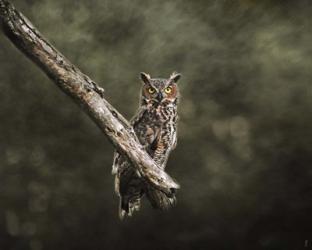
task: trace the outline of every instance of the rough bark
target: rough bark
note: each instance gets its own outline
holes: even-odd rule
[[[128,121],[114,108],[104,99],[104,90],[100,87],[86,75],[84,74],[74,65],[52,46],[27,19],[19,12],[15,8],[11,3],[5,0],[0,0],[0,17],[2,29],[4,33],[16,47],[41,68],[46,75],[64,92],[78,103],[89,116],[107,136],[119,152],[125,155],[132,162],[134,167],[139,171],[144,178],[159,189],[169,194],[172,189],[176,189],[180,186],[167,174],[163,170],[159,168],[142,147]]]

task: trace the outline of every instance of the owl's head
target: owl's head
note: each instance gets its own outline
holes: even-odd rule
[[[179,95],[179,92],[177,84],[178,80],[181,78],[181,74],[175,73],[177,72],[172,73],[168,79],[151,78],[150,75],[142,72],[141,74],[140,72],[140,77],[143,83],[142,92],[142,96],[141,96],[143,104],[170,103],[176,103],[178,99]]]

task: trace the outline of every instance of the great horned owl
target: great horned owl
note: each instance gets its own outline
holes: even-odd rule
[[[140,105],[136,115],[132,118],[131,123],[140,142],[145,148],[148,153],[159,167],[163,169],[165,168],[170,152],[176,147],[177,141],[177,107],[179,99],[179,91],[177,83],[181,76],[180,74],[174,73],[167,79],[151,78],[147,73],[141,73],[140,77],[143,83],[140,101]],[[174,205],[176,201],[175,194],[167,194],[155,188],[144,180],[127,159],[116,151],[114,157],[112,172],[115,176],[115,190],[120,199],[119,215],[121,219],[125,216],[131,216],[134,210],[139,210],[141,197],[145,194],[153,207],[162,209],[166,209]]]

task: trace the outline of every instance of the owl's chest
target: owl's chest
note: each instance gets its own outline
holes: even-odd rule
[[[140,140],[144,144],[145,142],[149,143],[155,139],[155,136],[164,134],[165,132],[169,134],[172,129],[172,133],[175,129],[176,117],[176,110],[172,108],[168,107],[160,107],[149,110],[147,110],[144,114],[140,122],[136,125],[134,129]]]
[[[156,108],[154,108],[146,111],[148,112],[145,113],[144,122],[144,123],[149,124],[153,124],[156,126],[162,126],[166,124],[167,123],[173,122],[176,115],[175,109],[173,107],[159,106]]]

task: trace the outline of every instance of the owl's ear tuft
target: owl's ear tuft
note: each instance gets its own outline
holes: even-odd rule
[[[146,84],[150,83],[150,79],[151,79],[150,75],[143,72],[141,72],[140,75],[140,79]]]
[[[170,76],[170,82],[174,82],[177,83],[181,77],[182,75],[176,72],[173,72]]]

